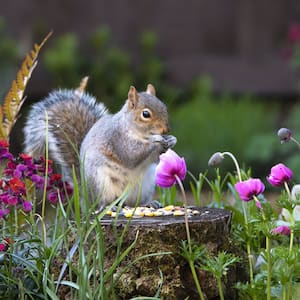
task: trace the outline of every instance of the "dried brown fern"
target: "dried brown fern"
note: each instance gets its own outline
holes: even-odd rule
[[[17,78],[13,81],[10,89],[4,99],[3,105],[0,105],[0,139],[9,139],[10,134],[13,127],[17,120],[20,109],[25,100],[24,93],[27,84],[31,76],[31,75],[37,64],[37,58],[41,48],[42,48],[52,33],[51,31],[43,40],[39,45],[37,44],[34,45],[34,49],[29,52],[26,56],[17,74]]]

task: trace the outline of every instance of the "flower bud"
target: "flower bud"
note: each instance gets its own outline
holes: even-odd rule
[[[160,161],[156,168],[155,175],[155,180],[157,185],[161,187],[170,187],[176,183],[177,183],[177,176],[180,180],[184,180],[185,177],[187,172],[186,164],[184,158],[180,157],[176,152],[168,148],[167,152],[164,153],[160,155]]]
[[[224,157],[221,152],[217,152],[215,153],[211,156],[211,157],[208,162],[208,166],[212,167],[216,167],[221,164],[224,159]]]
[[[280,140],[280,141],[282,144],[289,141],[291,138],[292,134],[291,130],[290,130],[286,128],[282,128],[278,130],[277,134]]]
[[[287,235],[290,235],[291,231],[292,230],[288,227],[290,226],[282,225],[280,226],[279,226],[271,230],[271,234]]]
[[[281,163],[279,163],[271,168],[271,170],[270,174],[267,178],[268,181],[271,185],[276,186],[280,186],[284,184],[284,182],[287,182],[291,180],[293,176],[293,174],[292,170],[291,170],[283,164]]]
[[[250,179],[241,182],[237,182],[235,185],[235,189],[236,189],[241,199],[246,202],[252,200],[254,196],[257,196],[265,191],[265,187],[263,183],[260,179],[252,178],[248,178]],[[260,208],[259,205],[258,203],[258,208]]]

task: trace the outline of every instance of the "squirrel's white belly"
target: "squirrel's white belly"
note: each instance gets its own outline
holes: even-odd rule
[[[104,206],[110,203],[121,196],[124,192],[128,190],[129,194],[125,200],[125,205],[135,206],[137,203],[144,204],[152,200],[153,195],[155,188],[155,180],[154,176],[155,172],[155,164],[143,164],[134,169],[127,169],[115,163],[110,163],[109,165],[105,165],[97,169],[97,185],[96,189],[100,195],[101,201]]]

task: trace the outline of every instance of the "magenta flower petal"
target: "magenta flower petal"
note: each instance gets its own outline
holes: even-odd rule
[[[176,183],[177,181],[176,176],[178,176],[180,180],[184,180],[187,171],[186,166],[186,164],[184,158],[179,157],[173,150],[169,149],[168,148],[167,152],[160,155],[160,161],[156,168],[155,178],[156,182],[157,185],[161,187],[170,187]]]
[[[253,196],[257,196],[262,193],[264,192],[265,187],[262,181],[259,179],[250,178],[250,179],[240,182],[239,182],[235,184],[235,188],[237,191],[240,197],[243,201],[249,201],[253,199]]]
[[[53,204],[57,204],[59,199],[58,197],[58,193],[56,192],[52,192],[48,193],[47,197],[49,202]]]
[[[10,212],[10,210],[6,208],[7,209],[0,209],[0,220]]]
[[[288,226],[284,225],[280,225],[282,226],[279,226],[271,230],[271,233],[274,234],[286,235],[290,235],[291,231],[291,230]]]
[[[24,201],[23,204],[23,208],[24,212],[30,212],[32,208],[32,203],[29,201]]]
[[[267,178],[268,181],[271,185],[276,186],[280,186],[286,182],[290,181],[291,180],[293,176],[293,172],[287,167],[284,164],[280,163],[271,168],[271,170],[270,174]]]
[[[6,251],[7,249],[7,244],[4,243],[0,243],[0,252]]]
[[[288,39],[291,43],[295,44],[299,42],[300,40],[300,25],[297,23],[293,23],[289,26],[288,31]]]

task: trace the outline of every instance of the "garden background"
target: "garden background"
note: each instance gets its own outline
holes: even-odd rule
[[[172,132],[179,139],[175,150],[186,159],[189,170],[195,174],[206,171],[208,158],[216,151],[232,151],[246,168],[251,166],[254,177],[265,177],[270,165],[280,162],[283,158],[287,165],[294,170],[296,182],[300,180],[300,170],[299,155],[292,144],[281,147],[275,133],[281,126],[290,128],[296,138],[300,137],[299,67],[300,17],[300,3],[293,0],[262,1],[247,0],[235,1],[199,0],[177,1],[167,0],[156,2],[146,0],[90,1],[86,3],[76,0],[56,0],[45,2],[33,0],[24,1],[18,0],[8,2],[1,0],[0,25],[0,99],[4,98],[22,60],[34,43],[39,42],[52,29],[53,34],[39,57],[39,64],[31,79],[26,93],[27,97],[19,120],[11,138],[14,153],[21,152],[23,122],[29,105],[43,97],[54,88],[77,87],[82,77],[90,76],[88,91],[102,101],[114,112],[124,103],[130,85],[135,85],[138,90],[144,90],[147,83],[153,83],[159,96],[169,107]],[[222,171],[230,170],[223,166]]]

